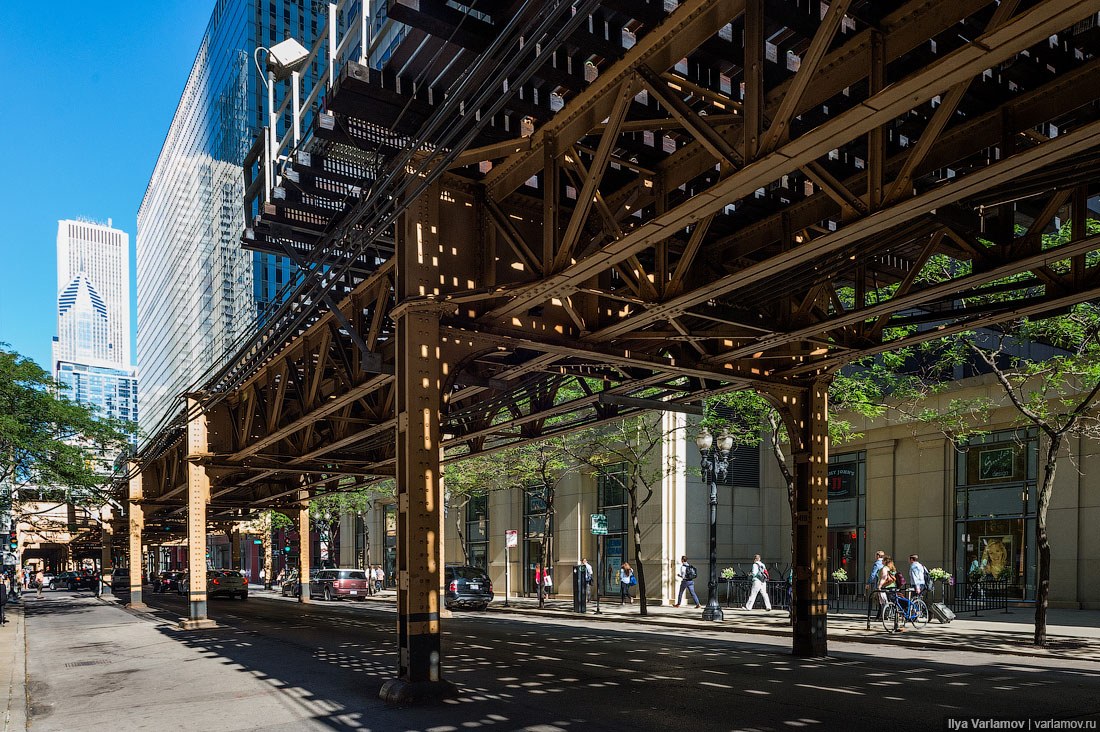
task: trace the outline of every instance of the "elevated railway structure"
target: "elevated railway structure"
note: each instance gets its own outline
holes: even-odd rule
[[[1089,228],[1100,165],[1100,0],[833,0],[577,0],[573,2],[389,0],[386,24],[355,22],[335,41],[323,93],[266,132],[248,160],[245,246],[292,257],[301,267],[301,282],[214,377],[195,387],[177,421],[148,440],[130,477],[131,533],[179,530],[186,516],[193,577],[202,574],[205,527],[262,509],[298,510],[320,494],[395,478],[398,516],[399,674],[383,693],[402,699],[446,690],[439,644],[443,521],[442,462],[732,390],[755,389],[778,406],[791,437],[795,469],[793,651],[801,656],[826,654],[827,392],[832,373],[860,359],[948,334],[1057,311],[1100,296],[1096,256],[1100,240]],[[1070,240],[1045,248],[1039,235],[1070,221]],[[192,578],[192,621],[205,618],[204,584]],[[947,273],[933,282],[923,278],[931,262]]]

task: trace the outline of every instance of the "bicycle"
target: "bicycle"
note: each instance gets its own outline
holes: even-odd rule
[[[904,623],[912,623],[915,628],[919,629],[925,627],[930,619],[930,613],[924,600],[919,597],[905,597],[897,590],[885,590],[889,601],[883,609],[881,618],[884,629],[888,632],[893,633],[900,632]]]

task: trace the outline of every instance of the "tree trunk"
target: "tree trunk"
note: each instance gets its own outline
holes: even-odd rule
[[[772,431],[772,452],[786,483],[788,494],[789,511],[791,519],[791,569],[792,573],[796,562],[795,557],[795,495],[795,481],[794,476],[791,472],[779,443],[779,417],[773,410],[769,414],[767,419]],[[794,613],[790,612],[791,625],[794,623]],[[794,601],[793,594],[793,582],[791,582],[792,592],[791,602],[792,606]]]
[[[647,616],[647,604],[646,585],[643,566],[641,557],[642,551],[641,529],[638,517],[638,512],[636,488],[632,487],[628,491],[631,519],[634,537],[634,556],[635,562],[634,573],[637,579],[638,594],[640,605],[640,615]]]
[[[1034,642],[1036,646],[1045,646],[1047,639],[1047,617],[1050,570],[1050,549],[1047,531],[1047,512],[1053,488],[1057,464],[1057,455],[1062,439],[1062,434],[1051,435],[1047,453],[1043,479],[1038,498],[1036,530],[1036,542],[1038,565],[1037,582],[1035,602],[1035,621]]]

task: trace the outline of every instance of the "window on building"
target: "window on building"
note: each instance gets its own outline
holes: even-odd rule
[[[870,562],[865,562],[866,461],[864,451],[830,455],[828,474],[828,552],[829,574],[840,568],[846,569],[850,580],[854,581],[870,572]]]
[[[552,557],[553,519],[547,508],[547,488],[541,487],[524,489],[523,547],[524,565],[523,592],[529,594],[538,593],[534,578],[537,565],[543,563],[540,554],[543,537],[548,541],[547,554]]]
[[[396,505],[391,504],[384,507],[384,561],[383,559],[386,586],[394,586],[396,581],[397,559],[396,537],[397,533],[397,520]]]
[[[625,488],[627,476],[626,464],[620,464],[601,474],[598,479],[598,511],[607,517],[608,534],[598,539],[600,543],[600,565],[597,569],[597,591],[607,594],[619,594],[619,571],[623,563],[629,560],[629,512],[627,503],[628,499]]]
[[[465,508],[465,527],[466,553],[469,565],[478,567],[487,572],[488,568],[488,495],[471,497]]]
[[[1010,596],[1022,599],[1034,599],[1036,575],[1035,546],[1031,538],[1035,530],[1037,494],[1038,433],[1035,429],[999,431],[973,438],[957,453],[955,505],[956,534],[955,575],[961,582],[978,583],[997,580],[1009,582]]]

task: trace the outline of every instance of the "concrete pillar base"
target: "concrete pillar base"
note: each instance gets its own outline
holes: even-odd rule
[[[384,683],[379,693],[379,697],[385,701],[398,704],[419,704],[428,703],[458,696],[459,692],[458,688],[454,683],[445,680],[413,682],[397,679],[392,679]]]
[[[195,630],[212,629],[218,627],[216,622],[210,619],[198,619],[200,620],[182,619],[178,625],[178,629],[183,630]]]
[[[139,602],[131,602],[126,604],[125,607],[129,609],[140,610],[144,610],[148,609],[148,605],[143,602],[137,601]]]

